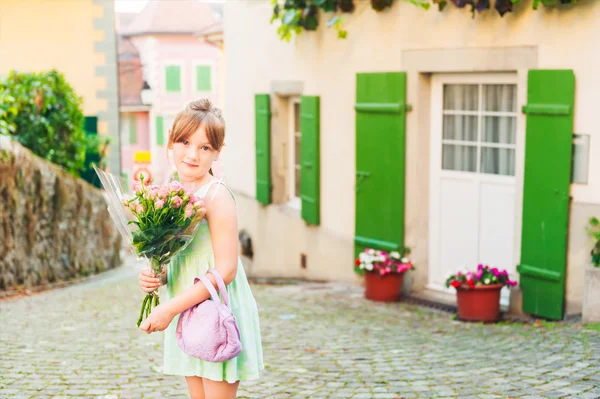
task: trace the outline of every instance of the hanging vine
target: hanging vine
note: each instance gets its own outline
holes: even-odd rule
[[[355,0],[272,0],[273,10],[271,22],[280,21],[277,32],[281,39],[289,42],[294,34],[299,34],[303,31],[312,31],[317,30],[321,11],[331,14],[327,22],[327,27],[333,27],[337,33],[338,38],[346,38],[348,33],[342,26],[343,14],[352,13],[355,8]],[[436,5],[439,11],[443,11],[450,3],[459,8],[469,7],[473,17],[478,13],[483,12],[491,8],[492,1],[495,10],[502,16],[513,10],[513,5],[518,3],[522,0],[402,0],[427,10],[431,4]],[[541,4],[547,7],[557,6],[563,4],[575,4],[579,0],[533,0],[532,7],[535,11]],[[369,0],[373,9],[378,13],[393,6],[394,0]]]

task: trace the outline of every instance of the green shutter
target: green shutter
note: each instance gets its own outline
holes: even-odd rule
[[[300,148],[301,169],[300,172],[300,183],[301,211],[302,217],[308,224],[319,225],[320,221],[320,127],[320,102],[318,96],[304,96],[301,98],[300,111],[301,143]]]
[[[180,66],[176,65],[170,65],[165,67],[166,79],[166,92],[177,92],[181,91],[181,70]]]
[[[164,121],[162,116],[157,116],[156,119],[156,141],[157,145],[164,145],[165,143],[164,130]]]
[[[200,65],[196,67],[196,91],[211,91],[212,87],[211,86],[211,67],[204,65]]]
[[[88,134],[92,134],[96,135],[98,131],[97,124],[98,126],[98,117],[94,116],[85,116],[84,119],[84,131]]]
[[[355,253],[370,247],[389,251],[402,249],[404,242],[405,174],[405,137],[406,111],[410,108],[406,104],[406,72],[394,72],[392,73],[357,73],[356,114],[356,165],[355,238]]]
[[[567,243],[573,124],[573,115],[575,80],[573,70],[530,70],[528,75],[527,104],[523,109],[526,114],[525,165],[524,175],[521,255],[521,264],[517,267],[520,274],[520,284],[523,294],[523,311],[532,314],[546,318],[559,320],[563,318]]]
[[[255,111],[256,115],[255,122],[256,165],[256,196],[258,201],[264,205],[271,203],[271,187],[270,164],[270,138],[271,122],[270,99],[269,94],[255,94]]]
[[[136,127],[137,119],[135,114],[131,114],[129,118],[129,144],[136,144],[137,142],[137,132]]]

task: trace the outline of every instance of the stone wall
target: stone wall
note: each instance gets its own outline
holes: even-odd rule
[[[62,281],[95,273],[118,266],[121,262],[120,256],[121,238],[109,215],[104,197],[101,191],[93,187],[86,182],[69,174],[57,166],[39,158],[17,143],[0,136],[0,290],[8,290]]]

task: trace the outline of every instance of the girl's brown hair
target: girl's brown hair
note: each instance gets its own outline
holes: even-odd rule
[[[186,140],[202,126],[204,127],[207,137],[212,148],[218,151],[224,146],[225,130],[225,122],[220,109],[215,106],[208,99],[204,98],[190,101],[182,112],[178,114],[175,119],[168,138],[168,148],[172,147],[172,144]],[[212,175],[212,168],[208,171]]]

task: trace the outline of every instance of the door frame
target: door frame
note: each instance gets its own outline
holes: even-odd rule
[[[431,282],[435,268],[440,261],[439,257],[440,235],[440,187],[439,182],[441,173],[442,151],[442,120],[443,98],[443,85],[447,83],[470,84],[508,83],[517,85],[517,110],[515,162],[515,193],[513,233],[513,251],[512,262],[515,270],[511,276],[513,280],[519,279],[516,267],[520,260],[521,242],[522,212],[525,142],[525,125],[526,119],[520,111],[522,106],[526,101],[527,91],[526,74],[515,72],[509,73],[476,73],[472,72],[464,73],[448,73],[432,74],[431,79],[430,145],[429,186],[429,256],[428,277],[425,288],[455,294],[455,290]],[[493,176],[498,182],[509,181],[513,177]],[[448,172],[444,173],[451,176],[455,173],[457,177],[464,178],[464,174],[469,172]],[[470,269],[475,269],[477,265],[466,265]]]

